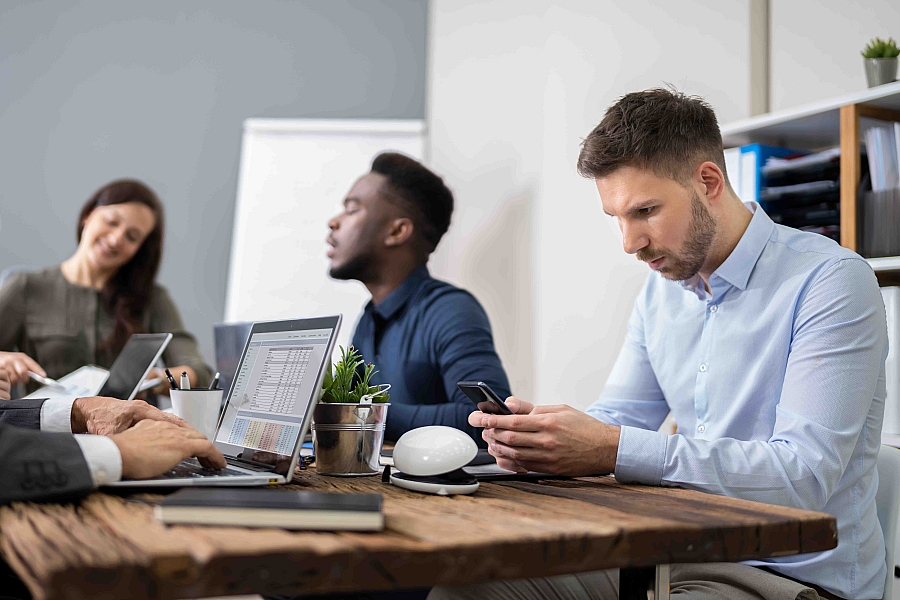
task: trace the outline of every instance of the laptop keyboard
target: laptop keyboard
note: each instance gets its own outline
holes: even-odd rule
[[[159,477],[163,479],[183,479],[210,477],[247,476],[251,474],[247,472],[230,468],[219,469],[205,468],[195,459],[183,461],[167,472]]]

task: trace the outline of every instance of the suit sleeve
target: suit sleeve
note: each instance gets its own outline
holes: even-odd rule
[[[37,430],[41,429],[41,410],[46,399],[20,399],[0,402],[0,424],[10,425],[21,428]]]
[[[77,441],[72,434],[40,432],[19,428],[0,422],[0,455],[4,456],[0,470],[0,505],[16,501],[57,501],[74,499],[88,494],[94,487],[88,465]]]

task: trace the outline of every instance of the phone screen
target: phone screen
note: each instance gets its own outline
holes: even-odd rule
[[[496,414],[514,414],[513,412],[487,384],[483,382],[464,381],[457,384],[458,388],[471,400],[475,403],[479,410],[485,413]]]

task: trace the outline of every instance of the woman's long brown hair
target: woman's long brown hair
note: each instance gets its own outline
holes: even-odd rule
[[[98,344],[100,350],[109,351],[117,355],[132,334],[142,332],[141,318],[149,302],[161,260],[164,228],[164,212],[161,202],[153,191],[140,181],[123,179],[111,182],[97,191],[82,207],[78,220],[77,239],[80,244],[85,221],[92,211],[98,207],[133,202],[138,202],[149,207],[155,216],[155,226],[131,260],[120,268],[107,283],[102,292],[107,307],[114,316],[115,328],[110,337]]]

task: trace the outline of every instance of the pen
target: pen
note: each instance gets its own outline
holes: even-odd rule
[[[190,390],[191,386],[190,381],[185,370],[184,372],[183,370],[180,381],[182,390]]]
[[[215,390],[219,380],[220,374],[219,372],[216,372],[215,375],[210,384],[208,390]]]
[[[176,390],[179,389],[174,378],[171,374],[168,368],[167,367],[164,371],[167,379],[169,382],[172,390]]]
[[[42,376],[32,371],[28,371],[29,377],[34,380],[43,385],[48,386],[54,386],[59,387],[65,389],[65,386],[57,381],[51,378]]]

